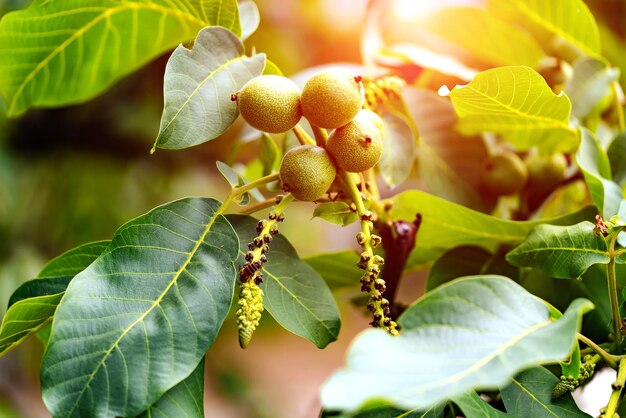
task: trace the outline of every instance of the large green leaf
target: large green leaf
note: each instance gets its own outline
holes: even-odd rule
[[[569,393],[556,399],[552,399],[552,391],[559,379],[543,367],[537,367],[525,371],[514,377],[512,383],[501,390],[501,395],[508,412],[517,417],[550,418],[584,418],[590,416],[579,409]]]
[[[320,275],[306,263],[301,260],[292,246],[282,235],[276,235],[270,245],[270,251],[267,256],[269,262],[263,267],[264,283],[260,286],[264,292],[264,307],[280,325],[289,331],[310,341],[319,348],[323,348],[331,342],[336,340],[339,332],[340,322],[339,311],[335,301],[327,285]],[[241,245],[239,265],[244,264],[243,256],[247,250],[247,243],[252,241],[256,235],[255,229],[258,220],[249,216],[229,215],[228,218],[234,226],[241,241]]]
[[[623,199],[621,188],[612,180],[610,160],[598,140],[587,129],[581,128],[581,140],[580,147],[576,154],[576,160],[582,172],[593,202],[602,216],[606,219],[610,219],[614,215],[618,213],[619,206]]]
[[[534,146],[545,152],[564,151],[573,151],[578,144],[577,132],[568,125],[572,105],[565,94],[555,95],[542,77],[531,68],[523,66],[513,66],[491,69],[480,73],[466,86],[456,86],[449,94],[456,111],[460,118],[459,129],[466,134],[477,134],[483,132],[489,132],[501,135],[519,150],[526,150]]]
[[[108,241],[102,241],[83,245],[64,253],[52,260],[42,269],[37,278],[26,282],[16,289],[9,301],[9,307],[0,326],[0,357],[17,346],[32,334],[37,332],[51,320],[68,284],[74,276],[82,271],[97,258],[108,245]]]
[[[471,393],[454,399],[454,403],[460,408],[466,418],[496,418],[511,417],[507,414],[494,408],[483,400],[476,392],[472,391]]]
[[[115,82],[181,42],[193,40],[199,30],[206,26],[219,25],[228,28],[237,34],[241,33],[236,0],[203,1],[199,0],[36,0],[28,9],[7,14],[0,23],[0,89],[8,104],[8,115],[19,115],[32,106],[57,106],[82,102],[99,94]]]
[[[234,34],[220,27],[207,27],[199,32],[192,49],[179,45],[170,58],[166,67],[164,85],[164,109],[155,148],[181,149],[202,143],[215,138],[225,131],[235,120],[239,114],[237,103],[230,98],[249,80],[262,74],[265,63],[265,54],[258,54],[248,57],[244,55],[243,44]]]
[[[593,219],[595,212],[595,208],[586,208],[579,212],[559,218],[528,222],[520,222],[505,220],[484,214],[416,190],[401,192],[393,198],[392,219],[412,222],[417,215],[421,215],[421,223],[419,228],[415,247],[411,254],[409,261],[409,267],[422,266],[435,260],[447,251],[458,246],[469,245],[477,246],[492,250],[500,244],[519,245],[536,224],[543,223],[569,225],[587,219]]]
[[[316,255],[306,257],[302,259],[320,274],[331,289],[336,289],[346,287],[353,287],[357,285],[362,275],[362,270],[357,269],[356,262],[359,258],[358,252],[352,250],[345,250],[336,252],[316,254]]]
[[[593,58],[584,58],[576,61],[573,66],[573,76],[567,80],[564,91],[572,102],[572,115],[579,118],[583,118],[593,112],[599,113],[606,108],[605,100],[612,96],[613,87],[613,83],[618,80],[620,72],[619,69],[609,66],[605,61]]]
[[[501,276],[475,276],[458,279],[429,292],[408,309],[398,320],[404,331],[396,338],[380,330],[371,330],[358,335],[348,354],[347,368],[334,374],[323,386],[321,394],[322,404],[328,408],[354,410],[369,399],[384,399],[401,408],[426,408],[474,389],[493,389],[508,383],[516,373],[530,366],[562,360],[568,355],[580,326],[582,314],[593,307],[588,300],[576,299],[560,319],[552,322],[547,306],[508,278]]]
[[[203,403],[204,393],[204,370],[205,360],[203,358],[195,369],[190,375],[168,391],[154,404],[146,411],[138,417],[140,418],[204,418],[204,407]]]
[[[581,55],[600,56],[600,39],[598,27],[591,12],[582,0],[560,0],[556,1],[534,0],[490,0],[489,5],[492,11],[513,21],[521,24],[531,31],[545,49],[551,54],[555,54],[571,61]]]
[[[220,202],[212,199],[186,198],[163,205],[123,225],[116,233],[110,245],[97,260],[72,280],[55,315],[48,347],[43,359],[41,381],[44,402],[55,417],[72,417],[88,415],[96,417],[133,416],[145,410],[171,388],[191,374],[215,339],[231,303],[236,275],[234,264],[238,253],[239,244],[236,234],[226,219],[220,215]]]
[[[606,264],[610,261],[607,244],[604,238],[594,232],[595,224],[585,221],[572,226],[539,225],[533,229],[524,242],[507,254],[507,260],[514,265],[522,267],[535,267],[543,270],[555,278],[572,279],[578,278],[592,265],[598,263]]]

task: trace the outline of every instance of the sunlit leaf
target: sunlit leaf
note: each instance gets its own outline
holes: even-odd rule
[[[579,118],[582,118],[588,115],[593,111],[598,112],[602,111],[606,104],[602,107],[604,100],[612,96],[612,85],[619,77],[620,72],[617,68],[611,67],[604,61],[592,58],[584,58],[576,61],[573,66],[573,76],[567,82],[564,89],[572,104],[572,115]]]
[[[476,392],[472,391],[471,393],[455,398],[454,402],[461,410],[466,418],[497,418],[510,417],[510,415],[494,408],[483,400]]]
[[[378,167],[382,177],[389,187],[394,187],[400,184],[406,180],[410,174],[414,164],[416,155],[414,136],[410,127],[402,117],[391,113],[385,113],[382,115],[383,123],[383,149],[381,157],[378,163]]]
[[[260,286],[264,292],[264,307],[280,325],[289,331],[310,341],[319,348],[323,348],[337,339],[340,326],[339,310],[333,297],[326,283],[314,269],[300,259],[291,244],[281,235],[275,235],[270,245],[270,250],[267,256],[268,262],[263,268],[264,283]],[[258,220],[250,216],[230,215],[227,217],[232,223],[241,241],[240,257],[238,265],[242,265],[244,261],[243,257],[247,249],[247,243],[252,241],[256,236],[256,227]]]
[[[260,21],[260,16],[258,8],[253,0],[243,0],[238,3],[240,20],[241,26],[241,39],[245,40],[256,31],[259,25]]]
[[[139,416],[139,418],[204,418],[204,407],[203,403],[204,391],[204,368],[205,360],[203,358],[194,371],[190,375],[168,391],[154,404],[146,411]]]
[[[80,246],[61,255],[52,260],[42,269],[37,278],[26,282],[16,289],[9,301],[9,307],[0,326],[0,356],[16,347],[28,337],[37,332],[48,324],[52,318],[69,282],[97,258],[108,245],[109,241],[101,241]]]
[[[363,272],[356,267],[356,263],[359,257],[356,251],[350,250],[345,250],[337,252],[317,254],[313,256],[305,257],[303,260],[318,272],[324,279],[331,289],[335,289],[345,287],[353,287],[358,284]]]
[[[55,315],[48,347],[43,359],[41,380],[44,401],[54,416],[134,416],[145,410],[161,398],[163,394],[191,374],[215,339],[231,304],[236,276],[234,264],[238,254],[239,243],[236,234],[226,219],[217,213],[221,203],[213,199],[187,198],[160,206],[122,226],[116,233],[110,245],[97,260],[72,280]]]
[[[524,242],[507,254],[507,260],[514,265],[522,267],[535,267],[543,270],[553,277],[567,279],[574,279],[579,277],[592,265],[598,263],[607,264],[609,260],[607,243],[603,237],[594,232],[595,224],[585,221],[572,226],[539,225],[533,229]]]
[[[455,87],[449,94],[460,120],[459,129],[466,134],[477,134],[483,132],[489,132],[501,135],[519,150],[526,150],[534,146],[545,152],[564,151],[572,151],[578,144],[577,132],[569,126],[571,103],[565,94],[555,95],[542,77],[531,68],[522,66],[513,66],[492,69],[479,73],[468,85]]]
[[[618,213],[619,206],[623,199],[622,191],[618,185],[612,180],[610,160],[598,140],[587,129],[581,128],[581,140],[580,147],[576,154],[576,160],[582,172],[593,202],[602,216],[607,219]]]
[[[428,293],[407,309],[399,319],[402,330],[400,336],[394,337],[381,330],[370,330],[359,335],[349,350],[346,368],[334,374],[324,385],[321,392],[322,404],[327,408],[354,410],[369,399],[385,400],[400,408],[425,408],[475,389],[494,389],[508,383],[516,373],[530,366],[562,360],[568,355],[580,326],[582,314],[594,307],[588,300],[576,299],[560,319],[552,322],[548,309],[541,301],[508,278],[501,276],[473,276],[455,280]]]
[[[358,220],[358,216],[355,211],[351,210],[350,206],[347,202],[339,201],[334,202],[328,202],[317,204],[312,216],[321,218],[329,222],[342,226],[346,226]]]
[[[223,28],[217,27],[207,27],[199,32],[191,50],[180,44],[170,58],[166,68],[164,82],[164,108],[160,128],[155,147],[169,149],[180,149],[190,147],[214,139],[225,131],[235,120],[239,114],[236,102],[230,97],[235,93],[249,80],[262,74],[265,63],[265,54],[256,54],[250,57],[245,56],[242,43],[234,34]]]
[[[569,393],[552,400],[552,390],[560,380],[545,368],[539,367],[527,370],[514,377],[512,383],[501,390],[502,399],[508,412],[516,417],[551,418],[555,417],[566,418],[583,418],[591,416],[580,410]]]
[[[410,410],[412,411],[404,411],[384,404],[380,402],[372,401],[363,406],[358,412],[352,413],[336,413],[325,411],[322,413],[320,418],[441,418],[444,416],[445,404],[441,404],[424,411]]]
[[[519,23],[532,32],[546,51],[572,61],[582,54],[592,56],[600,56],[600,38],[597,23],[588,8],[582,0],[563,0],[555,1],[533,0],[490,0],[489,5],[490,10],[507,19]]]
[[[102,92],[115,82],[181,42],[193,40],[200,29],[213,25],[223,26],[237,34],[241,33],[236,0],[189,1],[175,0],[36,0],[28,9],[7,14],[0,22],[0,90],[8,102],[8,114],[15,117],[33,106],[57,106],[82,102]]]
[[[421,223],[417,234],[416,245],[410,256],[409,266],[413,267],[425,265],[435,260],[447,251],[458,246],[469,245],[482,247],[492,251],[501,244],[516,245],[523,241],[532,228],[540,223],[568,225],[587,219],[593,219],[596,212],[595,208],[588,207],[578,212],[558,218],[539,221],[525,221],[521,222],[505,220],[478,212],[417,190],[411,190],[394,195],[391,216],[393,220],[403,220],[411,223],[418,214],[421,218]]]

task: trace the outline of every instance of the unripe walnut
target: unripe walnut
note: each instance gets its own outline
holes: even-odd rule
[[[564,178],[567,167],[567,160],[563,154],[556,153],[548,157],[537,154],[529,155],[524,161],[528,171],[528,186],[533,190],[542,192],[550,190]]]
[[[325,149],[317,146],[309,145],[301,145],[290,150],[285,154],[281,162],[279,173],[283,186],[283,190],[292,194],[296,199],[304,201],[313,201],[318,199],[324,195],[330,187],[336,176],[336,168],[329,155]]]
[[[249,81],[235,96],[242,116],[249,124],[260,131],[272,133],[282,133],[290,130],[298,123],[302,115],[300,103],[300,91],[297,85],[289,79],[281,76],[271,75],[262,75]]]
[[[526,167],[521,159],[514,152],[503,152],[491,156],[486,163],[482,179],[485,187],[488,191],[496,195],[507,195],[515,193],[521,190],[524,186],[528,177],[528,173]]]
[[[363,111],[358,113],[354,119],[346,125],[336,129],[332,132],[327,141],[326,148],[334,160],[338,167],[348,172],[353,172],[358,173],[369,169],[375,166],[379,159],[382,153],[382,143],[381,130],[377,127],[382,125],[382,120],[379,124],[374,122],[375,118],[381,119],[372,112],[367,111]]]
[[[338,128],[350,122],[363,106],[363,86],[359,77],[345,69],[336,67],[323,70],[313,75],[306,83],[303,88],[301,97],[302,113],[312,124],[322,128],[333,129]]]

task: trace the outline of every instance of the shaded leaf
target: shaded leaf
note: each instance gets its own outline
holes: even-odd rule
[[[306,257],[302,259],[321,275],[331,289],[336,289],[344,287],[352,287],[357,285],[362,275],[362,271],[356,267],[356,263],[359,259],[358,252],[351,250],[337,251],[339,252],[317,254],[312,256]]]
[[[466,418],[494,418],[509,417],[510,415],[494,408],[483,400],[477,393],[472,391],[472,392],[463,396],[455,398],[454,402],[461,410]]]
[[[539,73],[528,67],[518,66],[491,69],[480,73],[466,86],[456,86],[449,94],[460,120],[458,127],[462,133],[471,135],[488,132],[501,135],[519,150],[527,150],[534,146],[547,153],[574,150],[578,144],[577,132],[569,126],[571,104],[568,98],[563,94],[556,96]]]
[[[264,307],[280,325],[289,331],[310,341],[319,348],[323,348],[331,342],[336,341],[340,326],[339,310],[333,297],[327,285],[317,272],[299,258],[295,250],[287,240],[282,235],[276,235],[272,241],[268,255],[268,262],[263,268],[264,283],[260,286],[264,292]],[[243,265],[245,252],[247,251],[247,243],[252,241],[256,236],[255,228],[259,220],[249,216],[235,215],[229,215],[228,218],[236,230],[241,242],[241,246],[238,266]]]
[[[334,374],[324,385],[321,392],[322,404],[327,408],[354,410],[370,398],[385,400],[400,408],[426,408],[474,389],[494,389],[509,382],[516,373],[530,366],[562,360],[568,355],[580,326],[582,314],[594,307],[588,300],[576,299],[560,319],[552,321],[547,307],[534,296],[509,279],[502,276],[472,276],[458,279],[429,292],[407,309],[399,319],[403,332],[395,338],[380,330],[371,330],[360,334],[353,343],[348,355],[347,368]]]
[[[425,411],[419,411],[415,410],[409,411],[404,411],[387,405],[383,402],[369,402],[357,412],[353,413],[336,413],[325,411],[322,413],[320,418],[404,418],[442,418],[443,416],[446,405],[442,404],[432,407]]]
[[[560,380],[546,369],[541,366],[524,371],[513,378],[512,383],[501,390],[502,399],[509,413],[517,417],[550,418],[554,417],[565,418],[582,418],[591,416],[579,410],[570,393],[553,400],[552,393],[554,387]]]
[[[608,156],[610,163],[611,170],[613,181],[617,183],[620,187],[624,187],[626,184],[626,133],[620,133],[611,143],[607,151]]]
[[[358,216],[355,211],[351,210],[348,203],[341,201],[336,201],[334,202],[326,202],[317,205],[313,213],[313,217],[319,217],[331,223],[342,226],[346,226],[358,220]]]
[[[490,10],[513,21],[521,24],[529,30],[538,39],[540,43],[548,52],[572,61],[581,54],[596,56],[600,56],[600,41],[598,27],[591,12],[582,0],[545,1],[541,0],[490,0],[489,4]]]
[[[188,49],[183,45],[179,45],[170,58],[166,67],[164,82],[164,109],[155,148],[180,149],[197,145],[215,138],[224,132],[235,120],[239,114],[236,102],[231,100],[231,96],[243,87],[246,82],[262,73],[265,65],[265,54],[256,54],[250,57],[245,56],[242,43],[234,34],[223,28],[217,27],[206,27],[199,32],[192,49]]]
[[[57,106],[83,102],[102,92],[115,82],[181,42],[193,40],[199,30],[206,26],[219,25],[239,34],[241,31],[236,1],[129,0],[117,1],[111,0],[54,1],[36,0],[28,9],[7,14],[0,23],[0,89],[7,100],[9,116],[17,116],[32,106]]]
[[[265,176],[271,174],[276,165],[279,153],[278,147],[275,141],[269,134],[263,133],[261,136],[260,151],[259,156],[263,169],[262,175]]]
[[[610,261],[607,244],[604,238],[594,233],[595,226],[591,222],[585,221],[572,226],[539,225],[533,229],[526,239],[517,247],[507,254],[506,258],[509,263],[521,267],[532,267],[542,269],[552,277],[565,279],[574,279],[579,277],[592,265],[598,263],[606,264]]]
[[[186,198],[160,206],[122,226],[116,233],[110,245],[97,260],[72,280],[55,315],[48,347],[42,362],[42,389],[44,401],[54,416],[133,416],[145,410],[193,371],[215,339],[231,303],[236,275],[234,264],[238,253],[239,244],[236,234],[226,219],[220,215],[221,203],[212,199]]]
[[[204,418],[204,407],[203,403],[204,393],[204,370],[205,360],[203,358],[195,369],[190,375],[168,391],[154,404],[146,411],[139,416],[139,418]]]
[[[458,246],[469,245],[482,247],[492,251],[501,244],[516,245],[523,241],[532,228],[540,223],[569,225],[587,219],[593,219],[596,212],[595,208],[589,207],[578,212],[558,218],[539,221],[527,221],[521,222],[505,220],[481,213],[447,201],[417,190],[410,190],[398,194],[392,199],[393,205],[390,213],[393,220],[403,220],[411,223],[419,213],[421,217],[421,222],[416,241],[416,245],[411,254],[408,265],[410,267],[423,266],[435,260],[447,251]]]
[[[47,325],[52,318],[69,282],[97,258],[108,245],[109,241],[101,241],[80,246],[62,254],[49,262],[41,271],[38,278],[26,282],[16,289],[9,301],[9,307],[0,326],[0,356],[15,348],[31,335],[37,332]]]
[[[606,153],[597,139],[586,128],[581,128],[581,140],[580,147],[576,154],[576,160],[582,172],[593,202],[602,216],[606,219],[610,219],[614,215],[618,213],[619,206],[623,198],[622,192],[619,186],[612,181],[610,161]]]
[[[567,80],[564,89],[572,104],[572,115],[579,118],[583,118],[593,112],[598,113],[603,110],[601,102],[612,95],[613,83],[618,80],[620,72],[617,68],[611,67],[604,61],[593,58],[585,58],[576,61],[573,65],[573,76]]]
[[[412,129],[401,116],[387,112],[382,114],[383,126],[383,147],[382,154],[378,163],[378,167],[381,175],[386,184],[392,188],[404,182],[410,174],[414,164],[416,154],[414,137]]]

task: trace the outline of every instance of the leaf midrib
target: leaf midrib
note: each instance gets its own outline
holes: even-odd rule
[[[554,416],[558,418],[558,415],[552,411],[549,407],[539,400],[534,394],[527,390],[525,386],[520,382],[514,378],[513,377],[513,382],[520,387],[520,389],[524,392],[533,400],[537,403],[543,408],[550,413],[550,415]]]
[[[201,27],[205,26],[206,23],[192,15],[181,12],[180,10],[172,9],[157,5],[148,3],[130,3],[107,9],[93,19],[77,30],[63,42],[51,51],[51,53],[47,56],[27,75],[19,86],[12,98],[7,114],[14,114],[16,103],[25,88],[42,69],[46,67],[49,62],[68,47],[71,43],[80,38],[88,31],[105,18],[110,18],[111,15],[130,10],[137,10],[141,9],[157,11],[184,19]]]
[[[101,360],[96,366],[79,393],[74,403],[67,416],[71,416],[74,410],[78,405],[83,395],[98,371],[104,364],[104,363],[113,350],[117,347],[120,342],[128,333],[131,329],[144,320],[147,315],[156,307],[160,305],[160,303],[164,297],[174,285],[185,270],[204,241],[216,220],[220,215],[219,210],[216,210],[195,244],[193,249],[189,252],[189,256],[181,266],[167,286],[149,308],[132,323],[124,329],[118,338],[104,354]]]

